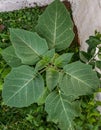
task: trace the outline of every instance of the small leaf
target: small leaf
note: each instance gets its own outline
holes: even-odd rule
[[[69,63],[73,55],[73,53],[65,53],[63,54],[56,59],[55,58],[55,63],[54,64],[58,67],[62,68],[63,67]]]
[[[80,51],[79,55],[81,60],[86,63],[90,60],[91,57],[90,54],[83,51]]]
[[[75,96],[85,95],[92,94],[99,86],[99,80],[97,76],[96,72],[93,71],[91,66],[89,65],[84,64],[80,62],[76,62],[69,64],[65,66],[64,67],[64,74],[62,80],[59,85],[62,91],[67,95],[77,95]]]
[[[39,35],[40,35],[47,40],[48,45],[50,49],[54,48],[57,50],[55,51],[60,51],[65,49],[68,48],[72,41],[74,37],[73,28],[73,23],[70,17],[70,15],[63,3],[58,0],[56,0],[51,4],[49,5],[41,16],[38,21],[38,25],[36,27],[36,33],[37,31]]]
[[[41,38],[37,33],[33,33],[25,30],[19,29],[10,29],[10,38],[13,45],[15,49],[15,52],[17,55],[21,60],[23,64],[33,65],[40,60],[40,59],[44,53],[48,51],[48,48],[46,40]]]
[[[66,96],[60,92],[60,93],[53,92],[47,97],[45,105],[45,109],[47,112],[49,116],[49,119],[55,122],[56,124],[56,122],[60,124],[59,125],[61,129],[62,130],[74,130],[73,123],[73,119],[77,116],[79,116],[80,112],[79,103],[76,101],[73,102],[71,97],[71,100],[70,101],[70,97]]]
[[[1,77],[3,80],[6,76],[11,70],[11,69],[12,68],[9,67],[5,68],[2,72]]]
[[[55,53],[55,49],[50,49],[52,50],[48,50],[45,54],[44,52],[43,58],[48,58],[49,61],[52,59]]]
[[[96,61],[96,67],[98,67],[101,71],[101,61]]]
[[[88,40],[86,41],[89,46],[88,48],[88,52],[91,51],[91,50],[96,48],[97,46],[97,45],[101,44],[101,40],[98,38],[94,36],[90,36]],[[93,43],[93,44],[92,45],[92,43]]]
[[[40,76],[42,75],[37,74],[37,76],[34,72],[34,69],[28,66],[22,65],[24,66],[17,67],[12,69],[12,70],[7,76],[5,79],[4,86],[3,85],[3,90],[2,94],[4,102],[9,106],[16,107],[24,107],[28,106],[33,103],[36,102],[37,102],[38,98],[40,97],[44,90],[44,82],[42,77]]]
[[[51,60],[55,53],[55,50],[53,49],[48,51],[43,55],[42,61],[41,59],[36,65],[35,68],[36,72],[42,69],[48,65],[51,61]]]
[[[7,47],[7,48],[3,50],[2,55],[4,59],[7,63],[9,65],[12,67],[16,67],[21,65],[22,64],[20,59],[19,59],[15,53],[14,47],[12,46],[11,46]]]
[[[52,91],[57,85],[59,76],[59,72],[53,68],[48,68],[46,72],[46,84],[50,91]]]

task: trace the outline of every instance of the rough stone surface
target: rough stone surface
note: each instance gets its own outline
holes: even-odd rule
[[[87,48],[87,44],[85,42],[89,37],[90,35],[94,35],[95,31],[96,30],[100,32],[101,32],[101,0],[78,0],[78,1],[75,7],[74,6],[74,9],[72,5],[73,15],[74,21],[77,27],[78,31],[79,41],[80,39],[81,50],[85,50],[86,52]]]
[[[37,5],[40,6],[44,6],[51,3],[51,2],[55,0],[0,0],[0,12],[11,11],[16,10],[27,7],[33,7]]]

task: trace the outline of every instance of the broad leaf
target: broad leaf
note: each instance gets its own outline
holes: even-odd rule
[[[9,66],[10,65],[12,67],[16,67],[22,64],[20,59],[19,59],[15,53],[15,51],[13,47],[14,46],[9,46],[11,47],[7,47],[7,48],[3,50],[2,55],[5,60]]]
[[[73,55],[73,53],[65,53],[63,54],[57,58],[55,59],[55,63],[54,64],[58,67],[62,68],[63,67],[69,63]]]
[[[34,69],[28,66],[23,66],[25,65],[18,67],[17,68],[13,68],[11,72],[9,73],[5,79],[4,85],[3,88],[3,92],[2,94],[5,104],[9,105],[7,106],[22,107],[29,106],[31,104],[35,102],[37,102],[38,98],[40,97],[44,90],[44,82],[42,77],[40,76],[42,75],[37,74],[37,76],[34,72]]]
[[[26,64],[33,65],[38,61],[39,61],[43,54],[47,51],[48,51],[48,47],[46,41],[43,39],[39,37],[37,33],[34,33],[20,29],[10,29],[10,38],[13,45],[15,49],[15,51],[18,57],[21,59],[22,63]]]
[[[43,55],[42,60],[41,60],[37,63],[35,68],[36,72],[39,70],[40,70],[47,66],[51,61],[51,60],[53,57],[55,53],[55,50],[53,49],[48,51]]]
[[[65,75],[64,73],[62,80],[59,85],[62,91],[67,95],[76,95],[80,96],[81,95],[85,95],[93,93],[98,87],[99,85],[99,81],[95,72],[93,71],[91,66],[89,65],[84,64],[80,62],[76,62],[69,64],[64,67],[64,71]]]
[[[49,116],[49,119],[55,122],[56,124],[56,122],[59,123],[61,130],[74,130],[73,125],[73,119],[77,116],[79,115],[80,111],[79,107],[79,103],[77,101],[73,102],[71,102],[72,100],[72,98],[71,98],[67,96],[66,96],[60,92],[61,93],[53,92],[47,97],[45,105],[45,109],[47,112]]]
[[[47,69],[46,74],[46,84],[50,91],[52,91],[57,85],[59,77],[59,72],[55,69],[50,67],[50,68]]]
[[[63,3],[62,4],[59,0],[55,0],[54,2],[47,7],[45,11],[39,19],[38,24],[36,27],[36,31],[43,37],[46,39],[48,44],[49,48],[56,48],[56,51],[60,51],[66,49],[71,43],[74,37],[73,29],[73,25],[72,21],[70,17],[70,15]]]

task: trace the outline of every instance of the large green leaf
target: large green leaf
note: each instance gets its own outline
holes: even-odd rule
[[[74,102],[70,102],[74,99],[71,97],[66,96],[60,92],[59,93],[55,92],[53,92],[47,97],[45,105],[45,109],[47,112],[49,116],[49,120],[51,120],[55,122],[55,123],[59,123],[61,130],[74,130],[73,125],[73,120],[75,117],[79,115],[80,111],[79,107],[79,103],[76,101]]]
[[[46,39],[48,44],[49,48],[56,48],[56,51],[60,51],[66,49],[71,43],[74,37],[73,28],[73,24],[69,13],[63,4],[59,0],[55,0],[52,4],[50,4],[42,15],[39,19],[38,24],[36,27],[36,31],[43,37]]]
[[[59,87],[60,85],[61,90],[67,95],[76,95],[80,96],[81,95],[85,95],[93,93],[98,87],[99,85],[99,81],[95,72],[93,71],[91,66],[89,65],[84,64],[78,61],[79,62],[76,62],[69,64],[64,67],[64,73],[62,81],[61,80]]]
[[[59,57],[55,59],[55,63],[54,64],[58,67],[62,68],[63,67],[69,63],[73,55],[73,53],[65,53],[59,56]]]
[[[52,67],[51,67],[47,69],[46,74],[46,84],[50,91],[52,91],[57,85],[59,78],[59,72],[55,69]]]
[[[20,65],[21,65],[21,61],[17,56],[15,53],[14,47],[12,46],[8,47],[7,48],[3,50],[2,55],[5,60],[8,64],[9,65],[12,67],[16,67]]]
[[[38,61],[39,61],[43,54],[47,51],[48,51],[48,47],[46,41],[40,37],[39,37],[37,33],[34,33],[20,29],[10,29],[10,38],[13,45],[15,49],[15,51],[18,57],[21,59],[22,63],[32,65],[36,63]]]
[[[11,72],[9,73],[5,79],[4,85],[3,88],[3,92],[2,94],[5,104],[9,105],[7,106],[22,107],[29,106],[31,104],[35,102],[37,102],[38,98],[40,97],[44,90],[44,82],[42,77],[40,76],[42,75],[37,74],[37,76],[34,72],[34,69],[28,66],[22,65],[24,66],[16,67],[18,68],[13,68]]]

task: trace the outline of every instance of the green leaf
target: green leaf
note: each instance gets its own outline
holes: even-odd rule
[[[4,68],[1,74],[1,78],[4,79],[6,76],[11,70],[11,68],[9,67],[5,67],[7,68]]]
[[[38,105],[41,105],[45,103],[46,99],[50,92],[49,91],[47,87],[45,87],[43,93],[39,99],[38,101]]]
[[[55,49],[50,49],[52,50],[48,50],[43,56],[43,59],[48,59],[49,63],[55,54]]]
[[[7,48],[3,50],[2,54],[3,58],[7,63],[9,65],[12,67],[16,67],[21,65],[22,64],[20,59],[19,59],[15,53],[14,47],[12,46],[11,46],[7,47]]]
[[[59,72],[53,68],[48,68],[46,71],[46,84],[50,91],[52,91],[57,85],[59,77]]]
[[[43,56],[42,60],[41,60],[36,64],[35,68],[36,72],[42,69],[48,65],[51,61],[51,60],[53,57],[55,53],[55,50],[54,49],[47,51]]]
[[[91,51],[91,50],[96,48],[97,46],[97,45],[101,44],[101,40],[95,36],[90,36],[88,40],[86,41],[89,46],[88,48],[88,52]]]
[[[101,61],[96,61],[95,65],[96,63],[96,67],[98,67],[101,71]]]
[[[63,67],[69,63],[73,55],[73,53],[65,53],[59,56],[59,57],[55,59],[55,63],[54,64],[58,67],[62,68]]]
[[[72,41],[74,37],[73,28],[73,23],[70,17],[70,15],[63,3],[62,4],[59,0],[55,0],[54,2],[47,7],[45,11],[40,17],[38,21],[38,25],[36,26],[36,30],[40,35],[46,39],[49,47],[50,49],[55,47],[56,51],[60,51],[65,49],[68,48]]]
[[[79,103],[77,101],[73,102],[71,102],[72,100],[72,98],[71,98],[67,96],[66,96],[60,92],[61,93],[53,92],[47,97],[45,105],[45,109],[47,112],[49,116],[49,119],[55,122],[56,124],[56,122],[60,124],[59,125],[61,129],[62,130],[74,130],[73,125],[73,119],[77,116],[79,115],[80,111],[79,107]]]
[[[73,95],[77,96],[90,94],[94,92],[98,87],[99,86],[99,82],[98,78],[96,74],[97,73],[93,71],[91,66],[89,65],[84,64],[78,61],[79,62],[76,62],[69,64],[64,67],[64,74],[62,80],[59,85],[62,91],[67,95]]]
[[[86,63],[91,59],[91,55],[90,54],[83,51],[80,51],[79,55],[81,60]]]
[[[40,37],[39,37],[37,33],[33,33],[25,30],[19,29],[10,29],[10,38],[13,45],[15,49],[15,52],[20,59],[21,59],[22,63],[30,65],[34,65],[37,61],[39,61],[43,54],[48,51],[48,48],[46,40],[45,40]]]
[[[23,107],[28,106],[33,103],[36,102],[37,102],[38,98],[40,97],[44,90],[44,82],[42,77],[40,76],[42,75],[37,74],[37,76],[34,72],[34,69],[28,66],[22,65],[24,66],[17,67],[12,69],[12,70],[7,76],[5,79],[4,86],[3,85],[3,90],[2,94],[4,102],[9,106],[19,107]]]

